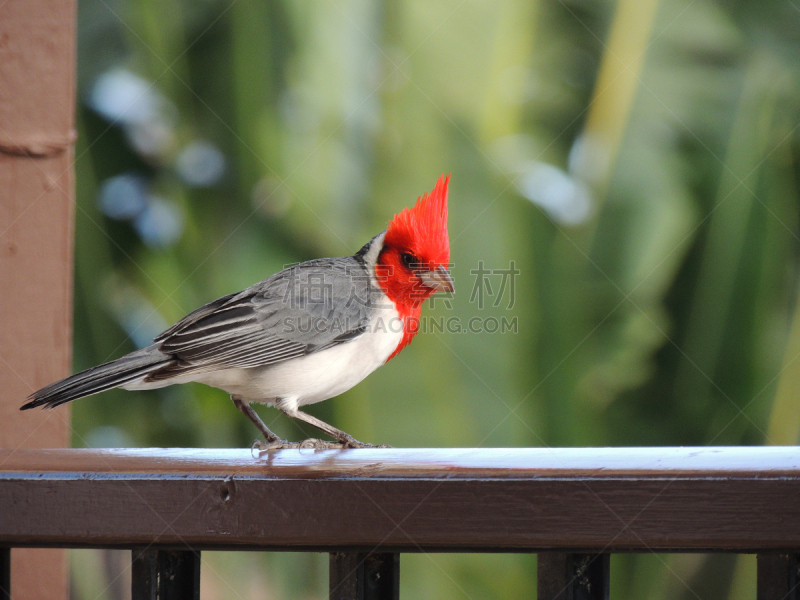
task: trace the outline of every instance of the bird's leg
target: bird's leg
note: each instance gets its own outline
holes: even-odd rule
[[[235,395],[231,395],[231,398],[235,406],[250,419],[264,436],[268,445],[274,446],[286,444],[287,443],[269,429],[250,405],[242,400],[241,397]]]
[[[299,419],[317,428],[335,439],[339,442],[346,448],[369,448],[378,447],[371,444],[360,442],[348,434],[307,413],[305,413],[295,408],[283,407],[279,401],[276,406],[288,416]],[[380,446],[384,448],[389,446]]]

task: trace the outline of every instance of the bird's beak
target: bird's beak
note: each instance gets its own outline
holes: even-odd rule
[[[439,266],[432,270],[420,271],[418,274],[422,282],[425,286],[433,289],[436,291],[454,292],[454,284],[450,274],[443,266]]]

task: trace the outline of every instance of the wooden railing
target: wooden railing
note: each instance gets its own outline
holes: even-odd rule
[[[199,598],[200,551],[207,549],[329,551],[331,599],[398,599],[400,552],[539,552],[539,600],[608,598],[610,552],[729,552],[758,554],[758,600],[789,600],[799,598],[798,555],[800,551],[800,449],[792,447],[746,448],[473,449],[280,450],[258,454],[245,450],[0,450],[0,584],[9,598],[9,548],[27,546],[129,548],[133,551],[133,599]]]

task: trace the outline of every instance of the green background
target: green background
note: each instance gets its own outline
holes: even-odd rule
[[[423,314],[464,324],[472,317],[513,321],[517,333],[426,332],[396,358],[340,398],[311,407],[309,411],[363,440],[403,447],[581,446],[795,444],[800,430],[800,319],[798,313],[798,171],[800,88],[800,6],[788,0],[452,1],[80,0],[74,367],[79,370],[118,357],[205,302],[246,287],[291,263],[317,257],[351,254],[445,173],[451,173],[449,226],[456,293],[449,303],[438,301]],[[220,390],[188,385],[148,393],[108,392],[73,404],[74,446],[244,447],[257,433]],[[754,598],[754,557],[644,554],[612,557],[612,598]],[[532,598],[536,577],[535,555],[403,555],[401,593],[405,599]],[[204,553],[203,598],[326,598],[327,558],[316,554]],[[92,600],[123,597],[130,576],[125,553],[74,551],[73,597]],[[262,416],[279,434],[298,440],[315,432],[261,407]],[[133,208],[121,215],[111,182],[134,181]],[[482,306],[475,292],[479,265],[492,271]],[[512,292],[497,273],[513,265],[518,271]]]

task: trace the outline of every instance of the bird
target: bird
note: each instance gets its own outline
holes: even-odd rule
[[[198,308],[154,338],[152,344],[124,356],[57,381],[31,394],[20,410],[42,407],[51,409],[71,401],[114,388],[148,390],[186,382],[198,382],[226,391],[237,409],[246,415],[266,439],[253,444],[262,449],[297,447],[375,447],[299,409],[344,393],[398,354],[419,332],[422,304],[435,293],[456,291],[450,271],[450,251],[447,225],[449,176],[441,175],[430,194],[423,194],[412,207],[395,214],[383,231],[373,237],[352,256],[316,259],[290,266],[237,293],[230,294]],[[264,403],[329,435],[336,443],[311,438],[306,445],[282,439],[268,428],[252,407],[252,403]]]

